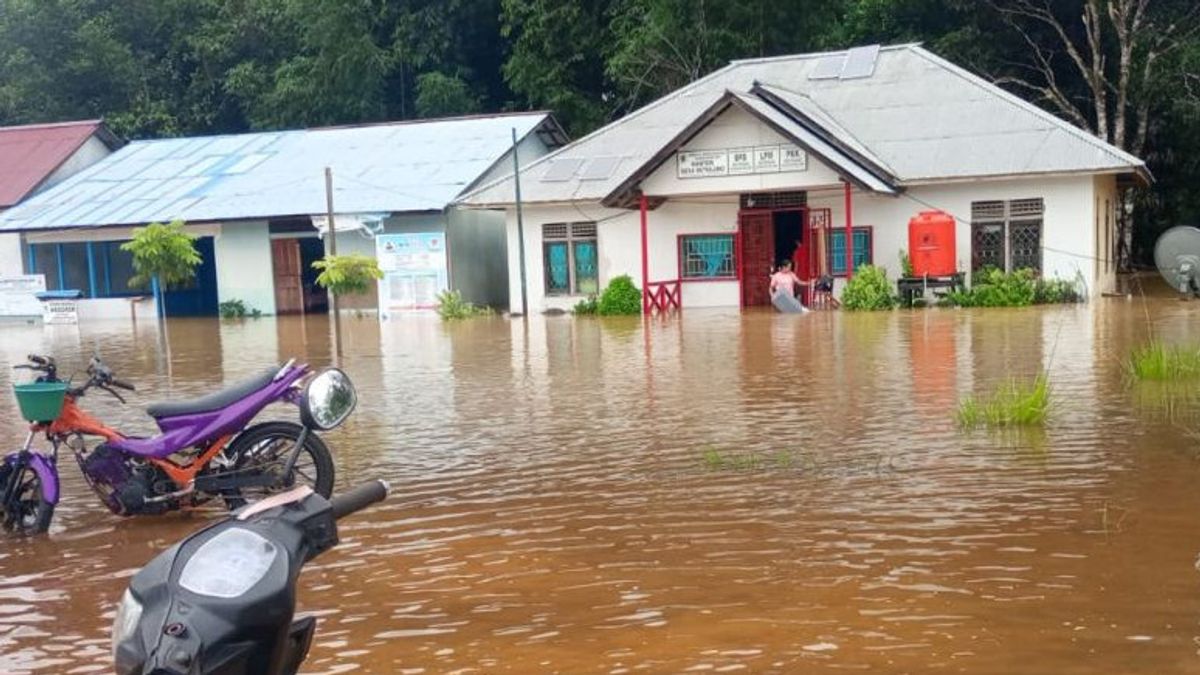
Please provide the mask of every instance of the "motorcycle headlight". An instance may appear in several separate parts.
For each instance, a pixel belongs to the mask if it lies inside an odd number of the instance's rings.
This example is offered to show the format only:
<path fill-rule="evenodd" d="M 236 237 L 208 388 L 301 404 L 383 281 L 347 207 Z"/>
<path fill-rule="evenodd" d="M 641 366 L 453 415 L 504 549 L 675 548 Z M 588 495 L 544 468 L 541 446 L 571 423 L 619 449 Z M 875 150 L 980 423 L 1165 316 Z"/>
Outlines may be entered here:
<path fill-rule="evenodd" d="M 278 554 L 278 547 L 269 540 L 251 530 L 240 528 L 231 528 L 223 531 L 200 546 L 187 562 L 178 580 L 180 586 L 195 593 L 212 597 L 227 598 L 239 597 L 255 586 L 268 572 Z"/>
<path fill-rule="evenodd" d="M 126 589 L 117 608 L 112 630 L 112 649 L 115 657 L 118 646 L 134 635 L 141 618 L 143 611 L 141 603 L 136 600 L 130 590 Z"/>

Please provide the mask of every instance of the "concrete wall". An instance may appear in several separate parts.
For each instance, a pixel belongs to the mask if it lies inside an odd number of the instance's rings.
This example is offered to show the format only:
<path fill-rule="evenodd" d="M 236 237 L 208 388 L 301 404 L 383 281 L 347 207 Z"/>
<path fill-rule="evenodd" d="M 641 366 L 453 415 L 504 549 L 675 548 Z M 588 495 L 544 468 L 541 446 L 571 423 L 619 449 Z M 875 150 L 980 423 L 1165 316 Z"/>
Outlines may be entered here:
<path fill-rule="evenodd" d="M 449 259 L 449 276 L 451 288 L 462 292 L 464 298 L 473 303 L 507 309 L 510 303 L 506 249 L 507 239 L 504 214 L 494 211 L 476 211 L 457 208 L 451 208 L 447 214 L 447 239 Z"/>
<path fill-rule="evenodd" d="M 218 286 L 218 300 L 222 302 L 239 298 L 250 308 L 257 309 L 268 315 L 275 313 L 274 282 L 269 231 L 267 221 L 246 221 L 222 224 L 214 240 Z"/>
<path fill-rule="evenodd" d="M 837 174 L 813 156 L 807 155 L 807 169 L 801 171 L 793 170 L 774 173 L 738 175 L 700 178 L 678 178 L 677 155 L 673 155 L 642 182 L 642 189 L 646 194 L 656 196 L 676 195 L 726 194 L 731 192 L 780 191 L 840 185 L 841 181 Z M 738 108 L 731 108 L 716 119 L 683 147 L 684 151 L 709 149 L 718 150 L 780 144 L 791 145 L 789 141 L 748 113 Z"/>
<path fill-rule="evenodd" d="M 23 247 L 20 234 L 0 234 L 0 276 L 17 276 L 24 273 Z M 1 215 L 5 209 L 0 209 Z"/>
<path fill-rule="evenodd" d="M 886 197 L 856 191 L 853 196 L 854 225 L 873 227 L 873 263 L 886 268 L 891 279 L 899 277 L 899 252 L 907 247 L 907 222 L 921 210 L 942 209 L 957 217 L 956 245 L 959 270 L 969 271 L 971 264 L 970 206 L 972 201 L 1042 198 L 1045 204 L 1043 231 L 1043 275 L 1083 281 L 1089 293 L 1110 288 L 1112 273 L 1097 272 L 1096 203 L 1102 204 L 1110 188 L 1115 195 L 1115 183 L 1109 177 L 1084 176 L 982 181 L 911 187 L 906 196 Z M 582 298 L 573 296 L 546 296 L 541 236 L 543 223 L 597 221 L 600 286 L 615 276 L 628 273 L 641 286 L 641 256 L 639 212 L 604 208 L 594 202 L 575 205 L 532 205 L 525 207 L 525 241 L 530 312 L 570 308 Z M 737 228 L 737 194 L 670 200 L 648 214 L 649 272 L 651 282 L 678 278 L 678 235 L 735 232 Z M 683 281 L 684 307 L 735 306 L 739 304 L 738 282 Z M 515 212 L 507 211 L 509 289 L 515 311 L 520 303 L 519 255 Z M 831 208 L 834 228 L 845 226 L 844 192 L 827 189 L 809 191 L 810 206 Z M 839 293 L 844 283 L 840 278 L 836 284 Z"/>

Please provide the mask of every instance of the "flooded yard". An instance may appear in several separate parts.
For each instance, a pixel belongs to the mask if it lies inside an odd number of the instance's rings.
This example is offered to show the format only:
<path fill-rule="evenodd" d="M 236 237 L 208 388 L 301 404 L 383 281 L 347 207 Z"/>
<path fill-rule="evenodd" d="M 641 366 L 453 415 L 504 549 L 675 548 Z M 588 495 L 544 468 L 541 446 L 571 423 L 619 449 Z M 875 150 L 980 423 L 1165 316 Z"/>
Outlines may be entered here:
<path fill-rule="evenodd" d="M 1103 300 L 1079 307 L 792 316 L 696 310 L 668 320 L 483 319 L 448 326 L 426 317 L 398 321 L 350 320 L 344 367 L 359 386 L 360 407 L 346 426 L 327 435 L 338 469 L 338 490 L 378 476 L 394 486 L 391 500 L 343 525 L 343 545 L 309 565 L 301 578 L 300 609 L 321 617 L 306 673 L 753 672 L 1200 672 L 1200 525 L 1200 403 L 1191 393 L 1129 384 L 1121 360 L 1152 331 L 1169 342 L 1200 335 L 1200 305 L 1167 299 Z M 49 537 L 0 541 L 0 673 L 107 673 L 110 617 L 128 577 L 162 548 L 205 522 L 203 514 L 127 520 L 108 515 L 64 456 L 65 495 Z M 13 365 L 30 352 L 54 353 L 66 373 L 97 349 L 118 374 L 140 386 L 126 408 L 98 394 L 83 405 L 131 434 L 153 430 L 140 406 L 158 399 L 198 395 L 292 357 L 322 365 L 330 362 L 329 325 L 321 318 L 250 321 L 172 320 L 170 368 L 151 325 L 0 326 L 0 434 L 14 447 L 24 436 L 9 389 Z M 1001 435 L 956 429 L 952 412 L 959 397 L 1044 370 L 1049 373 L 1054 407 L 1045 431 Z"/>

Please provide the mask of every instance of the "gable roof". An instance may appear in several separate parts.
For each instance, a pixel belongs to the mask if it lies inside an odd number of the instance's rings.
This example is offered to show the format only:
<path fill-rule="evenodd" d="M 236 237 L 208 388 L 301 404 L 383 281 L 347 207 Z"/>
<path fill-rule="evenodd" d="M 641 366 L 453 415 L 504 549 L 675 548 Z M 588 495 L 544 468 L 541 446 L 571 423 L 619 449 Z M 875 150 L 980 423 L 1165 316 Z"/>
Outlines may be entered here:
<path fill-rule="evenodd" d="M 136 141 L 98 163 L 0 216 L 0 232 L 138 224 L 179 218 L 189 222 L 254 219 L 325 213 L 324 168 L 333 169 L 335 207 L 338 213 L 440 211 L 494 167 L 512 147 L 512 130 L 520 140 L 536 132 L 553 148 L 566 140 L 550 113 L 534 112 L 340 127 L 142 141 Z"/>
<path fill-rule="evenodd" d="M 81 121 L 4 127 L 0 127 L 0 157 L 5 158 L 0 164 L 0 209 L 13 206 L 37 189 L 94 134 L 111 149 L 118 147 L 121 142 L 107 128 L 101 120 Z"/>
<path fill-rule="evenodd" d="M 659 152 L 729 92 L 742 95 L 747 105 L 759 106 L 764 103 L 864 166 L 879 168 L 901 188 L 908 184 L 973 178 L 1072 173 L 1145 173 L 1145 162 L 1122 151 L 916 45 L 904 45 L 736 61 L 560 149 L 523 169 L 523 202 L 599 201 L 608 198 Z M 621 154 L 618 169 L 606 180 L 555 177 L 552 181 L 541 179 L 560 160 L 573 160 L 585 171 L 589 160 Z M 466 194 L 459 202 L 475 206 L 495 206 L 513 203 L 511 175 Z M 873 68 L 851 77 L 838 76 L 850 55 L 866 51 L 874 57 Z"/>

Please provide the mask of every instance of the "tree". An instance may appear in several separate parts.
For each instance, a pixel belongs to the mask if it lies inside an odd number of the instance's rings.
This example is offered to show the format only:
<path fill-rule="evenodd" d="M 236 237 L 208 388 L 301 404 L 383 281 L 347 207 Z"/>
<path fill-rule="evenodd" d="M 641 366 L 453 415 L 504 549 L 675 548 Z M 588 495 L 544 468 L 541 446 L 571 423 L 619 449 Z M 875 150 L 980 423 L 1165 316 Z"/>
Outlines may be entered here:
<path fill-rule="evenodd" d="M 420 75 L 417 80 L 415 108 L 417 116 L 425 118 L 468 114 L 479 112 L 481 105 L 479 97 L 474 94 L 463 79 L 454 75 L 447 75 L 436 71 Z"/>
<path fill-rule="evenodd" d="M 1140 157 L 1145 154 L 1152 119 L 1167 97 L 1178 96 L 1187 89 L 1171 92 L 1155 86 L 1163 74 L 1162 66 L 1172 53 L 1188 44 L 1200 28 L 1200 4 L 1187 0 L 1076 0 L 1070 3 L 1052 0 L 993 0 L 993 6 L 1025 43 L 1027 58 L 1014 64 L 1018 72 L 1001 77 L 997 81 L 1038 96 L 1066 119 L 1113 145 Z M 1133 225 L 1122 208 L 1117 222 L 1118 264 L 1127 270 L 1131 261 Z"/>
<path fill-rule="evenodd" d="M 161 293 L 171 287 L 185 284 L 195 277 L 195 269 L 203 261 L 195 245 L 196 237 L 185 231 L 183 221 L 176 220 L 168 224 L 156 223 L 134 229 L 132 239 L 120 247 L 131 254 L 135 273 L 129 282 L 131 288 L 143 287 L 154 285 L 158 295 L 160 317 L 165 315 L 166 310 Z"/>

